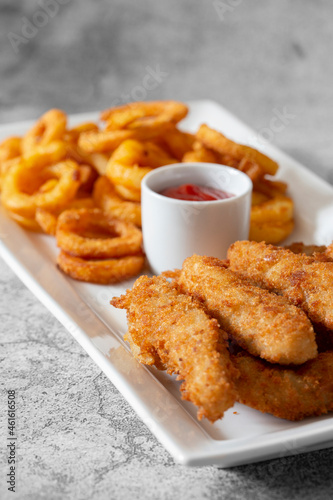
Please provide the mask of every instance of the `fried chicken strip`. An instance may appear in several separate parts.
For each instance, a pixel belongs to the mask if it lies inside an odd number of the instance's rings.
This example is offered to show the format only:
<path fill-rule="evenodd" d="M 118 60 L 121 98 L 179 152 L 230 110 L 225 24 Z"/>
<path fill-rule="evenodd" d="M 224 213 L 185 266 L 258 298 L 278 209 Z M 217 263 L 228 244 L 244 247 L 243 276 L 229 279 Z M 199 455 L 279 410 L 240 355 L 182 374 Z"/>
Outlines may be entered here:
<path fill-rule="evenodd" d="M 242 347 L 251 353 L 274 363 L 287 364 L 300 364 L 317 356 L 317 347 L 315 341 L 315 335 L 310 321 L 302 311 L 291 304 L 285 299 L 253 285 L 244 280 L 228 269 L 225 261 L 210 257 L 194 255 L 185 260 L 178 281 L 182 290 L 200 299 L 204 304 L 209 314 L 217 319 L 221 327 Z"/>
<path fill-rule="evenodd" d="M 289 250 L 296 254 L 300 254 L 302 253 L 309 256 L 313 256 L 314 254 L 326 252 L 327 248 L 326 246 L 311 245 L 307 245 L 302 242 L 295 242 L 291 244 L 284 247 L 284 248 Z"/>
<path fill-rule="evenodd" d="M 319 261 L 326 262 L 332 261 L 332 259 L 328 254 L 328 249 L 326 246 L 310 245 L 306 245 L 301 242 L 296 242 L 284 247 L 284 248 L 289 250 L 296 254 L 304 254 L 308 256 L 312 256 L 315 260 Z"/>
<path fill-rule="evenodd" d="M 236 272 L 241 276 L 249 279 L 258 285 L 269 290 L 284 296 L 291 302 L 305 311 L 313 322 L 329 329 L 333 329 L 333 262 L 321 262 L 314 258 L 301 254 L 295 254 L 289 250 L 271 245 L 267 245 L 263 242 L 259 243 L 247 241 L 239 241 L 230 246 L 228 253 L 228 257 L 230 264 L 230 269 Z"/>
<path fill-rule="evenodd" d="M 125 339 L 129 341 L 134 356 L 142 363 L 149 365 L 155 365 L 159 368 L 166 367 L 169 374 L 176 373 L 179 380 L 184 380 L 181 387 L 182 397 L 198 406 L 198 418 L 206 417 L 212 422 L 222 417 L 225 411 L 235 403 L 236 395 L 233 380 L 237 378 L 237 371 L 232 365 L 227 347 L 226 334 L 220 330 L 217 321 L 208 316 L 196 299 L 181 293 L 175 283 L 171 284 L 163 277 L 153 277 L 141 276 L 134 284 L 133 288 L 120 298 L 114 297 L 110 303 L 117 308 L 127 309 L 128 333 Z"/>
<path fill-rule="evenodd" d="M 327 246 L 325 253 L 328 258 L 333 260 L 333 241 L 331 244 Z"/>
<path fill-rule="evenodd" d="M 269 413 L 277 417 L 292 420 L 300 420 L 308 416 L 321 415 L 333 410 L 333 351 L 319 354 L 317 358 L 308 362 L 297 368 L 286 368 L 276 365 L 272 365 L 243 351 L 232 357 L 232 361 L 241 374 L 236 383 L 238 394 L 238 401 L 264 413 Z"/>

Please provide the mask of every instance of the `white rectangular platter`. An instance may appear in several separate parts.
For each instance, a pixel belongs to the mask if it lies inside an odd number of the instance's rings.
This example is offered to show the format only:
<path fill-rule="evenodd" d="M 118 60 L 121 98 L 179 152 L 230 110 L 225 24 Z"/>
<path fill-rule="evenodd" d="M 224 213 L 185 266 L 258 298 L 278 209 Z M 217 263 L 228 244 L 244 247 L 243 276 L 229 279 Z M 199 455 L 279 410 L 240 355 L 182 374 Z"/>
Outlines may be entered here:
<path fill-rule="evenodd" d="M 273 417 L 239 404 L 227 412 L 222 420 L 212 424 L 205 420 L 197 422 L 195 406 L 181 400 L 178 381 L 155 368 L 149 369 L 133 359 L 123 338 L 126 328 L 125 312 L 113 308 L 108 302 L 114 296 L 118 296 L 131 286 L 134 280 L 115 286 L 102 286 L 77 282 L 63 275 L 56 267 L 55 263 L 58 250 L 52 237 L 26 232 L 8 218 L 5 211 L 0 209 L 0 252 L 3 258 L 24 283 L 65 327 L 81 345 L 127 400 L 151 431 L 170 453 L 176 462 L 187 465 L 212 465 L 227 467 L 295 454 L 333 446 L 333 413 L 295 423 Z M 258 147 L 281 164 L 278 177 L 287 181 L 290 187 L 289 191 L 295 202 L 296 226 L 290 241 L 303 241 L 307 243 L 328 244 L 333 240 L 333 188 L 294 160 L 269 144 L 259 145 L 258 135 L 217 104 L 210 101 L 197 101 L 189 103 L 191 112 L 181 126 L 184 130 L 195 131 L 201 123 L 205 123 L 221 131 L 234 140 Z M 0 140 L 10 135 L 22 135 L 31 124 L 26 122 L 0 126 Z M 71 116 L 71 124 L 98 119 L 98 112 Z"/>

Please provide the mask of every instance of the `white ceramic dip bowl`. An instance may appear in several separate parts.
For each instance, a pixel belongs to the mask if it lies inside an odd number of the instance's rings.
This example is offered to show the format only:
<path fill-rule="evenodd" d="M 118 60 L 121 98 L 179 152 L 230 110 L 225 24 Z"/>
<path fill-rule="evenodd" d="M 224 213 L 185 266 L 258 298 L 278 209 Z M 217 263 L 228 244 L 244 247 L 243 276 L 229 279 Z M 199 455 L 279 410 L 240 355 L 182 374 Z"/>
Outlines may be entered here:
<path fill-rule="evenodd" d="M 144 177 L 142 184 L 141 200 L 142 206 L 142 224 L 144 248 L 150 267 L 155 274 L 159 274 L 164 271 L 181 268 L 185 258 L 194 254 L 212 256 L 224 259 L 231 244 L 238 240 L 248 239 L 250 218 L 252 183 L 247 175 L 233 168 L 218 164 L 204 163 L 180 163 L 157 168 Z M 195 184 L 222 190 L 235 195 L 225 199 L 209 201 L 192 201 L 175 199 L 159 194 L 165 189 L 183 184 Z"/>

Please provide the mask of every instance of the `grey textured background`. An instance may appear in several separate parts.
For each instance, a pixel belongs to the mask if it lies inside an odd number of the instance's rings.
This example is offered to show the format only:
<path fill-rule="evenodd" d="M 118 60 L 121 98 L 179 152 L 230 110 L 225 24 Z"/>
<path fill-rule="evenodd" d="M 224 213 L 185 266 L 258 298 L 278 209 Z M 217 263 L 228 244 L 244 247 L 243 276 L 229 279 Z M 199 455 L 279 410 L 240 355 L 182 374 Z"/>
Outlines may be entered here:
<path fill-rule="evenodd" d="M 185 100 L 207 98 L 217 101 L 259 132 L 268 127 L 276 109 L 286 111 L 294 116 L 283 129 L 272 137 L 273 142 L 331 183 L 333 179 L 332 109 L 333 67 L 332 63 L 333 33 L 332 27 L 333 3 L 328 0 L 224 0 L 217 12 L 213 1 L 183 0 L 117 0 L 44 0 L 53 3 L 53 14 L 41 16 L 41 2 L 30 1 L 0 0 L 0 123 L 35 118 L 50 107 L 61 107 L 70 113 L 101 109 L 128 98 L 162 99 L 169 98 Z M 1 498 L 40 499 L 126 499 L 130 498 L 163 499 L 218 499 L 326 499 L 333 490 L 332 467 L 333 451 L 327 450 L 225 470 L 208 467 L 191 469 L 176 465 L 112 385 L 66 331 L 43 307 L 1 260 L 0 265 L 1 321 L 0 382 L 4 388 L 15 385 L 19 394 L 19 478 L 16 496 L 4 493 L 4 471 L 0 477 Z M 163 74 L 154 89 L 142 91 L 147 72 L 158 69 Z M 45 25 L 26 33 L 27 22 Z M 1 402 L 1 430 L 5 429 L 3 396 Z M 6 457 L 2 440 L 1 457 Z"/>

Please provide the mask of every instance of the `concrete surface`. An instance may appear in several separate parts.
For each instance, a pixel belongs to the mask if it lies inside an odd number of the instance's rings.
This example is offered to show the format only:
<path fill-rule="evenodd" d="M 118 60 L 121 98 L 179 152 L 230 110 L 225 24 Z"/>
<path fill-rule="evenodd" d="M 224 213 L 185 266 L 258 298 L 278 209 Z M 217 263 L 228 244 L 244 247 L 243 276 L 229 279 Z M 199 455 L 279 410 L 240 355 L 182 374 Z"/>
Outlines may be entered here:
<path fill-rule="evenodd" d="M 106 0 L 50 0 L 44 2 L 0 0 L 0 123 L 36 118 L 49 107 L 61 107 L 70 113 L 99 109 L 127 100 L 169 98 L 181 100 L 207 98 L 216 100 L 260 133 L 265 134 L 277 110 L 292 116 L 281 131 L 270 136 L 271 141 L 333 184 L 333 111 L 332 21 L 333 5 L 329 0 L 248 0 L 202 1 Z M 0 266 L 1 321 L 0 329 L 1 445 L 2 468 L 0 482 L 0 497 L 27 499 L 172 499 L 327 499 L 333 492 L 332 466 L 333 454 L 331 449 L 225 470 L 208 467 L 190 469 L 177 465 L 139 419 L 123 398 L 76 342 L 1 261 Z M 5 484 L 6 389 L 17 389 L 19 447 L 17 493 L 7 492 Z M 145 76 L 152 72 L 158 75 L 153 89 L 144 89 Z"/>

